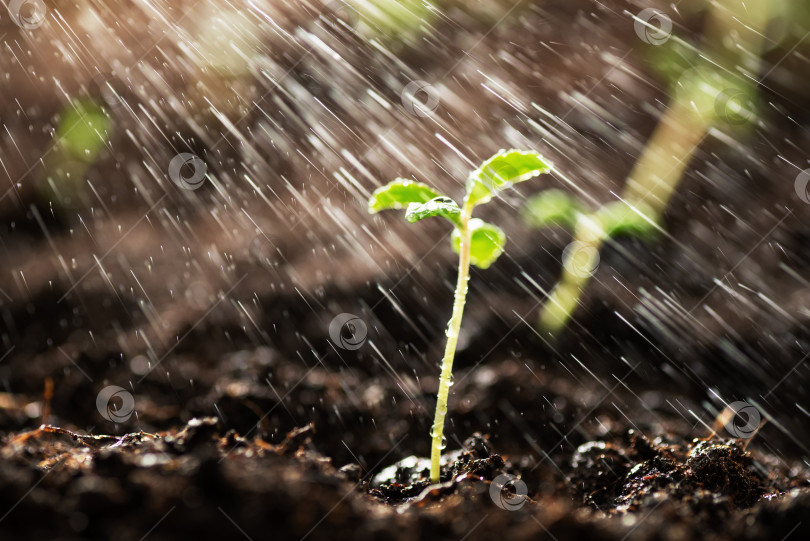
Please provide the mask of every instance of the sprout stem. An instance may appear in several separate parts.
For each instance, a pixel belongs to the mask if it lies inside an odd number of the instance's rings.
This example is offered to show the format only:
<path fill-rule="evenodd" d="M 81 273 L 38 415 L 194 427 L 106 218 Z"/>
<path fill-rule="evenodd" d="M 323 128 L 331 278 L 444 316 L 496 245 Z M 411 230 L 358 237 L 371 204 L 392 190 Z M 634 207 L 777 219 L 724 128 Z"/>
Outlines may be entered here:
<path fill-rule="evenodd" d="M 646 204 L 657 214 L 650 219 L 659 219 L 681 179 L 687 165 L 704 138 L 720 120 L 716 111 L 702 112 L 695 110 L 694 103 L 699 100 L 699 91 L 677 94 L 669 110 L 664 115 L 630 175 L 622 197 L 629 205 Z M 771 4 L 763 0 L 753 0 L 743 9 L 730 0 L 722 0 L 712 5 L 705 35 L 706 43 L 702 54 L 713 59 L 711 70 L 718 72 L 736 72 L 735 64 L 743 64 L 739 51 L 745 51 L 750 58 L 759 59 L 762 48 L 762 31 L 770 19 Z M 539 327 L 553 335 L 562 330 L 569 321 L 590 278 L 589 274 L 578 275 L 565 271 L 560 281 L 549 294 L 549 298 L 539 317 Z M 573 241 L 589 241 L 580 236 L 585 230 L 576 229 Z M 606 239 L 602 238 L 592 244 L 598 249 Z M 564 268 L 573 265 L 574 261 L 564 261 Z M 736 35 L 735 40 L 728 42 L 727 35 Z M 740 28 L 747 28 L 747 32 L 740 32 Z"/>
<path fill-rule="evenodd" d="M 686 166 L 711 126 L 713 118 L 701 115 L 693 111 L 689 103 L 689 97 L 676 99 L 670 110 L 665 114 L 632 171 L 622 197 L 630 205 L 645 203 L 658 215 L 649 217 L 655 220 L 660 218 L 683 175 Z M 585 273 L 571 273 L 567 269 L 577 266 L 588 268 L 593 266 L 593 261 L 583 262 L 563 261 L 563 277 L 550 293 L 548 301 L 541 310 L 538 326 L 553 335 L 559 333 L 568 323 L 591 277 Z M 587 229 L 577 228 L 572 241 L 591 244 L 595 248 L 594 256 L 605 240 L 604 235 L 596 240 Z M 587 218 L 593 220 L 599 220 L 595 212 Z"/>
<path fill-rule="evenodd" d="M 460 236 L 458 276 L 454 297 L 453 311 L 446 332 L 447 340 L 442 364 L 436 408 L 431 434 L 431 460 L 430 477 L 432 483 L 438 483 L 440 479 L 440 462 L 442 451 L 445 446 L 443 442 L 444 426 L 450 388 L 452 384 L 452 368 L 457 345 L 468 288 L 470 261 L 471 234 L 468 224 L 470 218 L 471 210 L 466 203 L 461 211 L 459 232 Z"/>

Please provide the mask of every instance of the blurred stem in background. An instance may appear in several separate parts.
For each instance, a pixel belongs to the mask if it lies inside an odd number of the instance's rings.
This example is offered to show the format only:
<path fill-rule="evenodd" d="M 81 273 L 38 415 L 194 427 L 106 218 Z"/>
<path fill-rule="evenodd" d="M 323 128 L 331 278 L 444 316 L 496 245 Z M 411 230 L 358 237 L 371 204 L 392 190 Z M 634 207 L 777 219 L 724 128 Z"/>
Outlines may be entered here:
<path fill-rule="evenodd" d="M 716 0 L 710 4 L 702 49 L 697 56 L 696 66 L 683 72 L 674 87 L 672 104 L 663 116 L 629 176 L 622 198 L 629 214 L 643 207 L 650 222 L 658 223 L 691 158 L 703 139 L 714 126 L 721 124 L 744 124 L 754 115 L 753 106 L 756 93 L 757 77 L 763 46 L 763 35 L 772 5 L 770 0 Z M 563 274 L 541 311 L 538 325 L 542 330 L 555 334 L 565 327 L 577 305 L 590 277 L 589 273 L 571 273 L 568 268 L 594 268 L 598 260 L 598 251 L 606 238 L 604 234 L 594 238 L 592 229 L 577 226 L 574 232 L 574 242 L 587 242 L 593 249 L 585 254 L 593 261 L 582 261 L 582 251 L 569 253 L 563 263 Z M 598 211 L 584 218 L 599 222 Z M 681 45 L 690 46 L 672 36 Z M 570 260 L 575 256 L 580 257 L 579 261 Z"/>

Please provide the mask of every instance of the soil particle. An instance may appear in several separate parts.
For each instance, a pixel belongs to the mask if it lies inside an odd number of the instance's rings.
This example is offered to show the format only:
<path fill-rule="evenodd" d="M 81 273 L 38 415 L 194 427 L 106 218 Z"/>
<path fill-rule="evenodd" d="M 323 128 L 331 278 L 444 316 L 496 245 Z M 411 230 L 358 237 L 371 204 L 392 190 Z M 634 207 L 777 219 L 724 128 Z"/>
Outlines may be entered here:
<path fill-rule="evenodd" d="M 753 469 L 753 461 L 750 453 L 746 452 L 740 440 L 732 440 L 726 443 L 695 440 L 689 452 L 686 464 L 686 480 L 716 493 L 728 496 L 736 507 L 746 508 L 758 501 L 765 491 L 765 481 L 758 472 Z"/>
<path fill-rule="evenodd" d="M 622 450 L 609 443 L 595 441 L 584 444 L 578 447 L 572 459 L 573 472 L 569 479 L 576 497 L 584 504 L 601 508 L 608 505 L 618 497 L 623 487 L 622 482 L 630 467 L 630 461 Z"/>
<path fill-rule="evenodd" d="M 572 458 L 571 464 L 573 471 L 569 478 L 570 485 L 576 499 L 583 504 L 614 513 L 636 511 L 651 504 L 656 505 L 664 494 L 670 500 L 688 506 L 694 513 L 738 510 L 752 507 L 769 489 L 778 491 L 780 487 L 765 478 L 756 466 L 752 455 L 740 440 L 694 440 L 687 446 L 668 443 L 661 437 L 651 440 L 630 430 L 626 435 L 627 446 L 598 441 L 589 442 L 579 446 Z"/>
<path fill-rule="evenodd" d="M 408 457 L 385 469 L 373 479 L 370 494 L 381 501 L 391 504 L 410 502 L 415 498 L 421 501 L 431 494 L 436 495 L 451 492 L 455 486 L 472 478 L 483 480 L 491 480 L 505 465 L 503 458 L 494 453 L 488 441 L 488 436 L 477 433 L 466 440 L 461 450 L 445 454 L 442 459 L 441 483 L 434 489 L 424 492 L 430 485 L 430 459 L 413 456 Z"/>

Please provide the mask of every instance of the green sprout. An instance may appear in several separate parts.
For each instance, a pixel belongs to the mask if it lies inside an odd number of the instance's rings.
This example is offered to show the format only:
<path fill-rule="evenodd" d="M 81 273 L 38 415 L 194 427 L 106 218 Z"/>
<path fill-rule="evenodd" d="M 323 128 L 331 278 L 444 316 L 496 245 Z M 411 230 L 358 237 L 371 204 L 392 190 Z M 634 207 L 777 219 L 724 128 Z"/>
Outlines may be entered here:
<path fill-rule="evenodd" d="M 501 228 L 471 216 L 475 207 L 488 202 L 500 192 L 519 182 L 525 181 L 550 171 L 551 167 L 536 151 L 500 150 L 469 175 L 466 185 L 466 193 L 461 206 L 448 196 L 441 195 L 428 185 L 404 179 L 397 179 L 376 190 L 369 200 L 368 209 L 371 214 L 388 209 L 406 209 L 405 217 L 411 223 L 430 217 L 439 216 L 447 219 L 453 226 L 451 245 L 459 257 L 458 274 L 452 313 L 446 332 L 447 340 L 441 370 L 435 415 L 431 433 L 431 482 L 435 483 L 440 481 L 440 461 L 443 444 L 444 424 L 452 375 L 452 368 L 459 335 L 468 287 L 470 264 L 482 269 L 488 268 L 504 251 L 506 236 Z"/>
<path fill-rule="evenodd" d="M 766 27 L 777 7 L 791 11 L 795 3 L 769 2 L 765 0 L 752 0 L 744 5 L 731 2 L 714 2 L 708 5 L 707 21 L 703 36 L 704 46 L 699 50 L 685 41 L 674 38 L 666 48 L 652 54 L 653 68 L 673 83 L 672 100 L 631 171 L 619 200 L 590 213 L 580 202 L 561 192 L 542 194 L 528 202 L 525 213 L 527 220 L 535 226 L 562 225 L 572 228 L 574 250 L 565 250 L 562 277 L 550 293 L 539 319 L 540 329 L 553 334 L 563 329 L 572 315 L 598 261 L 602 242 L 619 235 L 645 236 L 661 228 L 658 224 L 696 150 L 712 131 L 749 130 L 757 125 L 758 91 L 757 87 L 759 58 L 765 45 Z M 792 14 L 796 21 L 807 15 L 807 10 L 798 10 Z M 728 40 L 728 35 L 735 35 L 735 40 Z"/>
<path fill-rule="evenodd" d="M 45 176 L 36 182 L 36 190 L 43 203 L 51 206 L 52 211 L 65 215 L 84 207 L 87 203 L 83 188 L 87 184 L 86 176 L 89 170 L 109 146 L 110 134 L 113 130 L 113 122 L 100 103 L 90 99 L 78 99 L 66 104 L 60 113 L 55 132 L 56 142 L 53 149 L 44 159 Z"/>
<path fill-rule="evenodd" d="M 73 102 L 62 111 L 62 115 L 56 131 L 57 138 L 63 146 L 70 158 L 90 163 L 95 160 L 107 144 L 111 127 L 111 121 L 100 105 L 92 101 L 86 100 Z"/>
<path fill-rule="evenodd" d="M 570 245 L 579 249 L 568 250 L 564 253 L 563 272 L 559 281 L 549 295 L 548 301 L 541 311 L 539 325 L 542 330 L 557 333 L 565 326 L 577 305 L 580 295 L 598 263 L 598 253 L 603 242 L 618 236 L 634 236 L 647 239 L 659 231 L 658 214 L 645 202 L 612 201 L 595 210 L 589 210 L 586 204 L 568 193 L 555 189 L 549 189 L 529 198 L 523 210 L 523 218 L 531 226 L 538 228 L 557 226 L 572 229 L 575 241 Z"/>

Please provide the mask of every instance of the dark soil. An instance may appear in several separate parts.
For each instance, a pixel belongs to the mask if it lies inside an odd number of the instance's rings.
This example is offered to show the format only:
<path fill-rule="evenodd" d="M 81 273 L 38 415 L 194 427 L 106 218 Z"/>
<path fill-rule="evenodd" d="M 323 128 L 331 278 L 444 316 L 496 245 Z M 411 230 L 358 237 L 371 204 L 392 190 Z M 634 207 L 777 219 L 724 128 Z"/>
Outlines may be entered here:
<path fill-rule="evenodd" d="M 806 354 L 810 349 L 810 208 L 794 195 L 793 179 L 808 163 L 810 100 L 805 81 L 810 46 L 795 37 L 773 42 L 766 54 L 760 91 L 769 108 L 749 132 L 717 132 L 703 142 L 664 218 L 669 237 L 646 243 L 625 239 L 606 246 L 599 269 L 570 328 L 554 341 L 533 328 L 542 293 L 556 281 L 568 232 L 527 230 L 514 210 L 534 188 L 522 186 L 485 211 L 509 233 L 508 253 L 492 269 L 473 273 L 448 415 L 446 461 L 440 485 L 428 486 L 425 457 L 456 267 L 440 224 L 406 225 L 397 216 L 369 218 L 363 204 L 365 193 L 395 176 L 414 176 L 456 195 L 470 166 L 454 149 L 476 162 L 503 147 L 536 147 L 597 201 L 608 201 L 623 182 L 667 103 L 666 81 L 651 68 L 628 15 L 646 7 L 629 2 L 528 2 L 498 25 L 477 2 L 446 1 L 447 11 L 422 38 L 395 40 L 376 46 L 319 18 L 310 5 L 269 3 L 258 35 L 262 57 L 251 72 L 225 74 L 190 61 L 179 31 L 200 32 L 195 4 L 175 1 L 162 6 L 175 27 L 165 28 L 139 3 L 122 2 L 121 11 L 60 4 L 59 14 L 80 32 L 83 59 L 110 72 L 128 66 L 114 81 L 130 106 L 113 108 L 110 142 L 68 202 L 47 194 L 60 166 L 52 135 L 68 95 L 95 96 L 94 72 L 69 61 L 74 39 L 55 24 L 24 34 L 0 10 L 1 70 L 0 142 L 0 257 L 0 539 L 308 539 L 611 540 L 770 539 L 786 541 L 810 538 Z M 408 117 L 398 107 L 376 107 L 368 92 L 396 106 L 400 86 L 420 78 L 443 89 L 436 122 Z M 767 422 L 751 439 L 733 440 L 714 422 L 723 402 L 754 397 Z M 160 173 L 181 150 L 203 155 L 218 183 L 184 194 Z M 330 319 L 343 312 L 358 314 L 368 325 L 368 341 L 357 351 L 342 350 L 328 340 Z M 95 397 L 107 385 L 119 385 L 135 395 L 135 415 L 119 425 L 101 417 Z M 680 37 L 698 45 L 704 13 L 685 0 L 676 23 Z M 356 181 L 336 183 L 341 171 Z"/>
<path fill-rule="evenodd" d="M 12 538 L 140 539 L 147 534 L 153 539 L 267 537 L 283 539 L 319 539 L 463 537 L 485 540 L 507 529 L 519 538 L 572 539 L 579 536 L 596 539 L 770 539 L 793 535 L 799 540 L 808 534 L 806 517 L 810 509 L 810 480 L 802 463 L 788 461 L 757 449 L 756 438 L 748 451 L 741 440 L 689 439 L 690 426 L 652 411 L 637 417 L 637 427 L 619 432 L 620 418 L 593 388 L 592 394 L 555 380 L 534 382 L 533 391 L 571 405 L 561 411 L 547 412 L 510 397 L 510 407 L 523 412 L 525 426 L 544 426 L 548 441 L 534 442 L 540 453 L 499 453 L 500 449 L 521 448 L 507 429 L 494 439 L 474 432 L 481 424 L 465 418 L 462 405 L 470 396 L 487 396 L 497 403 L 499 387 L 521 388 L 517 380 L 534 365 L 520 366 L 508 361 L 481 369 L 460 383 L 452 415 L 457 435 L 460 423 L 471 435 L 458 451 L 448 450 L 441 485 L 428 486 L 426 461 L 417 457 L 395 460 L 411 444 L 397 434 L 397 412 L 378 414 L 363 408 L 353 413 L 359 418 L 373 415 L 377 424 L 391 426 L 392 443 L 380 444 L 380 454 L 364 450 L 362 463 L 337 461 L 322 450 L 337 449 L 350 433 L 336 434 L 328 423 L 316 420 L 291 431 L 272 444 L 272 431 L 242 435 L 213 417 L 194 418 L 183 426 L 155 433 L 137 432 L 115 436 L 87 436 L 47 425 L 7 437 L 1 451 L 2 506 L 8 510 L 2 522 L 4 532 Z M 263 354 L 242 353 L 241 384 L 247 387 L 223 416 L 237 426 L 238 403 L 246 414 L 263 399 L 250 390 L 252 373 Z M 516 477 L 526 485 L 526 495 L 511 512 L 497 507 L 491 493 L 491 482 L 503 473 Z M 373 449 L 376 431 L 354 429 L 353 449 Z M 325 392 L 316 375 L 300 384 L 300 395 Z M 480 402 L 473 408 L 479 418 L 499 418 L 496 406 Z M 616 435 L 596 438 L 602 427 L 583 416 L 589 410 Z M 609 401 L 626 405 L 627 396 L 617 390 Z M 382 386 L 374 392 L 397 393 L 394 388 Z M 554 427 L 564 427 L 568 434 L 560 437 Z"/>

